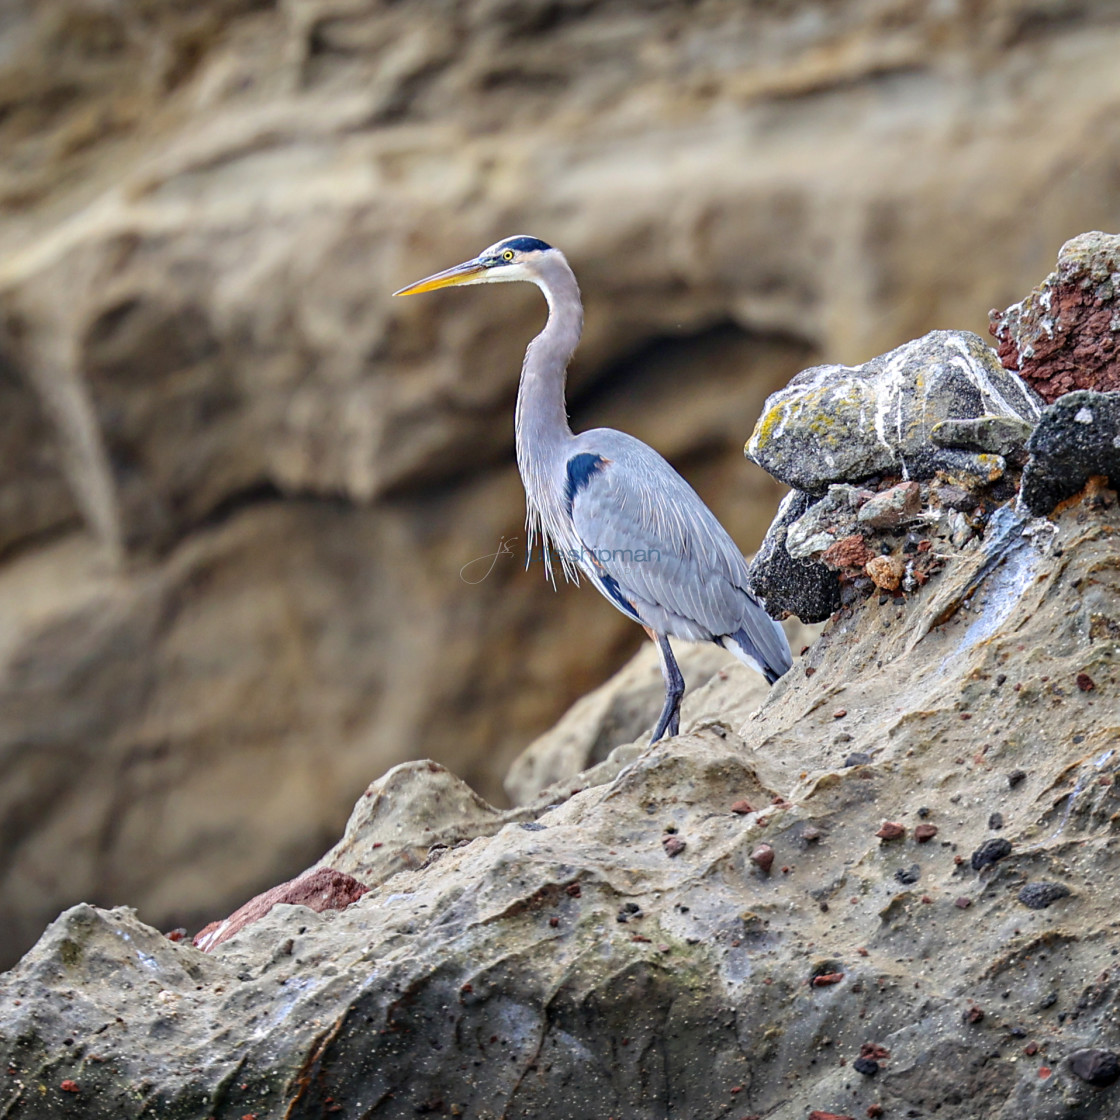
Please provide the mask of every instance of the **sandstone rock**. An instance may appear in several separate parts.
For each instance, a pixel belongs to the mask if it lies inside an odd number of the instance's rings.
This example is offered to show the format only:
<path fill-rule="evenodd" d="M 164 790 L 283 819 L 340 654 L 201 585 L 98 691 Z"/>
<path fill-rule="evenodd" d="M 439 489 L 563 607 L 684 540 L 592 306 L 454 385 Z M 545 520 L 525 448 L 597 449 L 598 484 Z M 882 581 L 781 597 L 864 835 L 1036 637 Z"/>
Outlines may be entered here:
<path fill-rule="evenodd" d="M 1063 395 L 1045 410 L 1027 446 L 1031 455 L 1023 471 L 1022 499 L 1027 508 L 1037 515 L 1047 515 L 1058 502 L 1075 494 L 1094 476 L 1102 476 L 1111 481 L 1113 488 L 1120 487 L 1120 391 L 1104 393 L 1078 389 Z"/>
<path fill-rule="evenodd" d="M 610 781 L 623 767 L 633 761 L 645 745 L 664 698 L 664 686 L 655 647 L 649 642 L 612 678 L 580 700 L 551 729 L 528 746 L 512 764 L 504 786 L 514 805 L 525 805 L 551 793 L 563 800 L 573 785 L 584 787 Z M 682 731 L 694 729 L 714 703 L 720 703 L 723 714 L 731 721 L 743 721 L 764 702 L 771 688 L 762 677 L 718 647 L 679 642 L 676 655 L 687 686 L 682 708 Z M 790 620 L 784 625 L 793 654 L 814 642 L 821 628 Z M 718 697 L 734 696 L 733 705 Z"/>
<path fill-rule="evenodd" d="M 948 419 L 966 419 L 992 414 L 1032 422 L 1037 419 L 1040 401 L 1025 384 L 1000 366 L 995 354 L 977 336 L 964 332 L 936 331 L 857 367 L 826 365 L 805 370 L 768 399 L 745 451 L 750 459 L 790 486 L 818 494 L 834 483 L 854 482 L 891 472 L 913 479 L 930 479 L 940 470 L 967 470 L 986 478 L 992 471 L 984 456 L 937 446 L 930 441 L 933 427 Z"/>
<path fill-rule="evenodd" d="M 997 338 L 1001 362 L 1009 369 L 1014 370 L 1049 404 L 1072 390 L 1120 391 L 1120 236 L 1091 231 L 1067 241 L 1060 249 L 1056 269 L 1024 299 L 1004 310 L 990 312 L 990 332 Z"/>
<path fill-rule="evenodd" d="M 510 289 L 394 306 L 389 291 L 512 230 L 531 230 L 564 247 L 575 264 L 589 305 L 584 343 L 572 372 L 572 423 L 625 426 L 672 455 L 747 551 L 755 546 L 779 494 L 777 483 L 733 460 L 766 394 L 819 360 L 859 361 L 944 322 L 983 327 L 975 309 L 1019 294 L 1022 276 L 1042 275 L 1073 222 L 1114 223 L 1118 34 L 1111 5 L 1094 0 L 1060 12 L 1019 4 L 973 9 L 894 2 L 881 20 L 861 5 L 831 5 L 826 17 L 717 0 L 704 6 L 514 3 L 378 5 L 329 0 L 117 4 L 40 0 L 5 5 L 0 70 L 0 548 L 6 549 L 0 642 L 6 651 L 1 756 L 13 792 L 0 824 L 9 852 L 0 956 L 8 961 L 64 903 L 128 898 L 159 925 L 194 920 L 294 874 L 320 852 L 369 778 L 409 756 L 446 762 L 495 800 L 509 759 L 644 640 L 596 597 L 494 574 L 462 598 L 458 572 L 522 532 L 508 411 L 524 342 L 542 321 L 539 296 Z M 116 647 L 99 596 L 136 603 L 155 585 L 174 622 L 126 626 Z M 841 604 L 834 576 L 805 567 L 799 613 L 824 619 Z M 329 542 L 285 578 L 268 566 L 327 525 Z M 212 574 L 206 559 L 214 532 L 245 534 Z M 271 522 L 278 504 L 294 507 L 283 533 Z M 57 540 L 82 519 L 89 538 Z M 82 609 L 90 610 L 96 635 L 83 639 Z"/>
<path fill-rule="evenodd" d="M 1110 1070 L 1078 1053 L 1116 1047 L 1111 981 L 1103 978 L 1115 915 L 1113 826 L 1115 777 L 1116 706 L 1093 702 L 1115 671 L 1106 625 L 1087 622 L 1120 602 L 1113 547 L 1120 511 L 1083 505 L 1058 514 L 1053 537 L 1029 536 L 997 566 L 970 552 L 953 557 L 938 588 L 927 586 L 896 607 L 890 628 L 873 604 L 844 613 L 809 650 L 817 672 L 774 688 L 767 703 L 736 727 L 734 694 L 710 692 L 702 728 L 642 750 L 609 781 L 555 803 L 501 814 L 480 805 L 440 769 L 418 764 L 387 776 L 356 809 L 346 847 L 365 862 L 363 831 L 422 845 L 430 834 L 461 839 L 379 882 L 345 909 L 323 912 L 281 903 L 208 954 L 161 936 L 129 911 L 77 906 L 59 918 L 15 969 L 0 978 L 0 1058 L 7 1073 L 5 1106 L 13 1120 L 152 1115 L 318 1116 L 335 1106 L 396 1117 L 433 1109 L 567 1115 L 655 1115 L 668 1102 L 684 1115 L 715 1115 L 727 1105 L 802 1116 L 819 1107 L 861 1115 L 887 1091 L 894 1107 L 951 1116 L 1048 1117 L 1056 1085 L 1089 1120 L 1107 1120 L 1113 1102 L 1099 1093 Z M 1060 868 L 1080 884 L 1064 926 L 1047 911 L 1027 913 L 989 867 L 990 885 L 967 910 L 955 906 L 961 873 L 949 847 L 923 846 L 922 900 L 898 881 L 874 834 L 886 809 L 900 821 L 937 813 L 944 839 L 966 853 L 985 842 L 988 816 L 1006 804 L 1008 766 L 1027 765 L 1033 778 L 1006 830 L 1023 861 Z M 1054 1077 L 1040 1080 L 1035 1064 L 992 1059 L 991 1007 L 1033 1037 L 1050 1037 Z M 804 1059 L 835 1037 L 874 1040 L 890 1058 L 867 1090 L 841 1065 Z M 1097 693 L 1001 690 L 995 672 L 1061 682 L 1089 664 L 1099 684 Z M 1043 1000 L 1056 974 L 1098 978 L 1082 1007 L 1057 1030 L 1058 1002 Z M 765 877 L 751 871 L 751 854 L 764 845 L 793 855 Z M 842 696 L 849 732 L 843 745 L 831 743 L 832 712 Z M 999 726 L 986 755 L 974 754 L 977 726 Z M 732 795 L 769 808 L 743 816 L 726 811 Z M 843 768 L 848 747 L 874 756 L 873 764 Z M 685 847 L 666 859 L 665 836 L 680 837 Z M 970 594 L 970 611 L 945 610 Z M 921 970 L 908 958 L 925 946 Z"/>

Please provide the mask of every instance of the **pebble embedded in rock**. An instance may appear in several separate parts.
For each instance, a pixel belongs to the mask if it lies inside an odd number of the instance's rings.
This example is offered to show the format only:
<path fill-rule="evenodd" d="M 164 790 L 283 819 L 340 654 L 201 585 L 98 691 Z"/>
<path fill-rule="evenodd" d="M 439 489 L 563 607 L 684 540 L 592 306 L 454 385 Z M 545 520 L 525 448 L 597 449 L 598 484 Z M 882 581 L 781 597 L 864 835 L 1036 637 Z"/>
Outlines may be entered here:
<path fill-rule="evenodd" d="M 1025 771 L 1021 769 L 1015 769 L 1008 774 L 1008 782 L 1009 788 L 1014 788 L 1020 784 L 1026 779 L 1027 775 Z"/>
<path fill-rule="evenodd" d="M 884 841 L 892 841 L 902 839 L 905 835 L 906 831 L 905 826 L 898 822 L 888 821 L 884 821 L 880 828 L 875 834 L 879 838 Z"/>
<path fill-rule="evenodd" d="M 879 1064 L 876 1060 L 866 1057 L 860 1057 L 853 1062 L 852 1067 L 855 1071 L 865 1076 L 874 1076 L 879 1072 L 880 1068 Z"/>
<path fill-rule="evenodd" d="M 733 803 L 730 808 L 731 812 L 738 815 L 745 815 L 753 812 L 752 806 L 745 800 L 740 800 Z"/>
<path fill-rule="evenodd" d="M 917 482 L 907 481 L 876 494 L 862 505 L 857 516 L 859 522 L 875 529 L 892 529 L 916 518 L 920 510 L 921 498 L 921 488 Z"/>
<path fill-rule="evenodd" d="M 983 1021 L 985 1014 L 983 1010 L 977 1006 L 973 1006 L 964 1011 L 963 1018 L 966 1023 L 975 1025 Z"/>
<path fill-rule="evenodd" d="M 1120 1079 L 1120 1056 L 1109 1050 L 1086 1048 L 1072 1053 L 1069 1058 L 1070 1069 L 1077 1077 L 1097 1087 L 1108 1087 Z"/>
<path fill-rule="evenodd" d="M 1076 683 L 1080 691 L 1086 692 L 1094 690 L 1096 686 L 1092 678 L 1087 673 L 1081 672 L 1076 675 Z"/>
<path fill-rule="evenodd" d="M 896 591 L 900 585 L 905 571 L 905 562 L 901 557 L 880 555 L 869 560 L 865 566 L 866 573 L 875 585 L 885 591 Z"/>
<path fill-rule="evenodd" d="M 1004 838 L 993 838 L 986 841 L 972 853 L 970 862 L 973 869 L 978 871 L 1001 860 L 1010 854 L 1012 850 L 1012 844 Z"/>
<path fill-rule="evenodd" d="M 775 858 L 775 854 L 771 845 L 763 843 L 757 846 L 752 852 L 749 858 L 763 873 L 769 873 Z"/>
<path fill-rule="evenodd" d="M 957 898 L 954 903 L 955 907 L 963 910 L 969 908 L 972 904 L 972 900 L 965 896 Z"/>
<path fill-rule="evenodd" d="M 1069 888 L 1062 884 L 1046 882 L 1032 882 L 1023 886 L 1018 893 L 1018 901 L 1028 908 L 1034 910 L 1046 909 L 1055 901 L 1070 896 L 1071 892 Z"/>
<path fill-rule="evenodd" d="M 910 885 L 919 881 L 921 874 L 921 869 L 919 864 L 913 864 L 910 867 L 896 870 L 893 877 L 900 883 L 904 885 Z"/>
<path fill-rule="evenodd" d="M 937 826 L 929 824 L 919 824 L 914 831 L 914 838 L 919 843 L 927 843 L 937 835 L 939 830 Z"/>
<path fill-rule="evenodd" d="M 989 830 L 997 831 L 1002 829 L 1004 825 L 1004 818 L 1000 812 L 994 812 L 989 816 L 988 825 Z"/>
<path fill-rule="evenodd" d="M 862 765 L 870 764 L 872 760 L 871 755 L 865 752 L 851 752 L 845 759 L 843 764 L 845 768 L 850 768 Z"/>
<path fill-rule="evenodd" d="M 686 847 L 686 842 L 676 835 L 668 835 L 663 838 L 662 845 L 666 853 L 670 857 L 675 857 L 684 851 Z"/>

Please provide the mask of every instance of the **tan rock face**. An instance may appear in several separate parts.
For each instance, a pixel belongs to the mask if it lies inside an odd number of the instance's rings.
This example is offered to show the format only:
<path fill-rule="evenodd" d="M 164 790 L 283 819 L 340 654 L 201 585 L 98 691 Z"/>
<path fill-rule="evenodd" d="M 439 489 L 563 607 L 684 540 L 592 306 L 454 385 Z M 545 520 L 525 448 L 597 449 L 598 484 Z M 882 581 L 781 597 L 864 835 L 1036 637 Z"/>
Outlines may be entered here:
<path fill-rule="evenodd" d="M 797 10 L 716 0 L 699 8 L 428 2 L 385 6 L 321 0 L 269 6 L 250 0 L 91 6 L 74 0 L 36 0 L 6 12 L 0 79 L 0 504 L 1 760 L 11 778 L 0 883 L 12 908 L 10 955 L 49 914 L 78 897 L 128 898 L 161 925 L 219 908 L 297 871 L 338 827 L 367 777 L 406 757 L 432 755 L 496 795 L 504 763 L 578 696 L 603 680 L 641 637 L 589 591 L 554 594 L 506 557 L 476 587 L 459 580 L 460 568 L 521 534 L 522 500 L 511 463 L 511 406 L 522 349 L 544 315 L 536 292 L 474 290 L 392 305 L 387 293 L 510 232 L 531 232 L 565 248 L 588 302 L 585 340 L 571 375 L 573 424 L 624 426 L 671 455 L 748 550 L 762 537 L 777 489 L 737 457 L 764 396 L 814 360 L 858 361 L 936 325 L 980 326 L 983 309 L 1012 301 L 1072 232 L 1116 226 L 1117 32 L 1102 1 L 1050 25 L 1000 2 L 956 14 L 898 1 L 870 20 L 860 5 L 832 8 L 810 27 Z M 86 538 L 44 541 L 82 520 Z M 1031 237 L 1007 234 L 1028 213 Z"/>

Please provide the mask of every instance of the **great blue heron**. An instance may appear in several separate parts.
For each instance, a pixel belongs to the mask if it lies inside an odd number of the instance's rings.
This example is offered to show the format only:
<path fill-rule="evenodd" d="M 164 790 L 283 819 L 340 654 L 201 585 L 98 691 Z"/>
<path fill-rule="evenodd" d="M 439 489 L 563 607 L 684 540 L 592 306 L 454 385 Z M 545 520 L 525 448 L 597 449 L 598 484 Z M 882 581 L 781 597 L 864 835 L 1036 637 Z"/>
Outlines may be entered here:
<path fill-rule="evenodd" d="M 665 702 L 650 741 L 678 733 L 684 681 L 667 638 L 716 642 L 773 682 L 792 667 L 790 651 L 783 631 L 750 592 L 745 559 L 724 528 L 684 479 L 655 451 L 629 434 L 601 428 L 575 434 L 569 429 L 565 400 L 566 369 L 581 335 L 583 312 L 577 280 L 563 253 L 535 237 L 517 236 L 498 241 L 477 257 L 399 290 L 398 297 L 456 285 L 514 281 L 531 281 L 542 290 L 550 311 L 545 327 L 528 346 L 522 368 L 515 415 L 516 456 L 527 497 L 529 548 L 539 535 L 548 566 L 551 547 L 557 551 L 567 577 L 581 570 L 613 605 L 644 627 L 658 649 L 666 690 Z"/>

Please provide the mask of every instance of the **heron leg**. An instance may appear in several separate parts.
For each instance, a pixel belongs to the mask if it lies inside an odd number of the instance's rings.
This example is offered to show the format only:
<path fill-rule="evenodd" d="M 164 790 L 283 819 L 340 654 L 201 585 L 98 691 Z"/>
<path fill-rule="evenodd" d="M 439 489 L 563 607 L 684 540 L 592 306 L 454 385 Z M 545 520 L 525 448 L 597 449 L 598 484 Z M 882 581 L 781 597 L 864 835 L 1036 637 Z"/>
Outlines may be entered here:
<path fill-rule="evenodd" d="M 651 636 L 657 645 L 666 691 L 665 703 L 652 734 L 651 743 L 657 741 L 667 733 L 671 738 L 679 734 L 681 701 L 685 690 L 685 683 L 666 636 L 658 633 L 651 632 Z"/>

